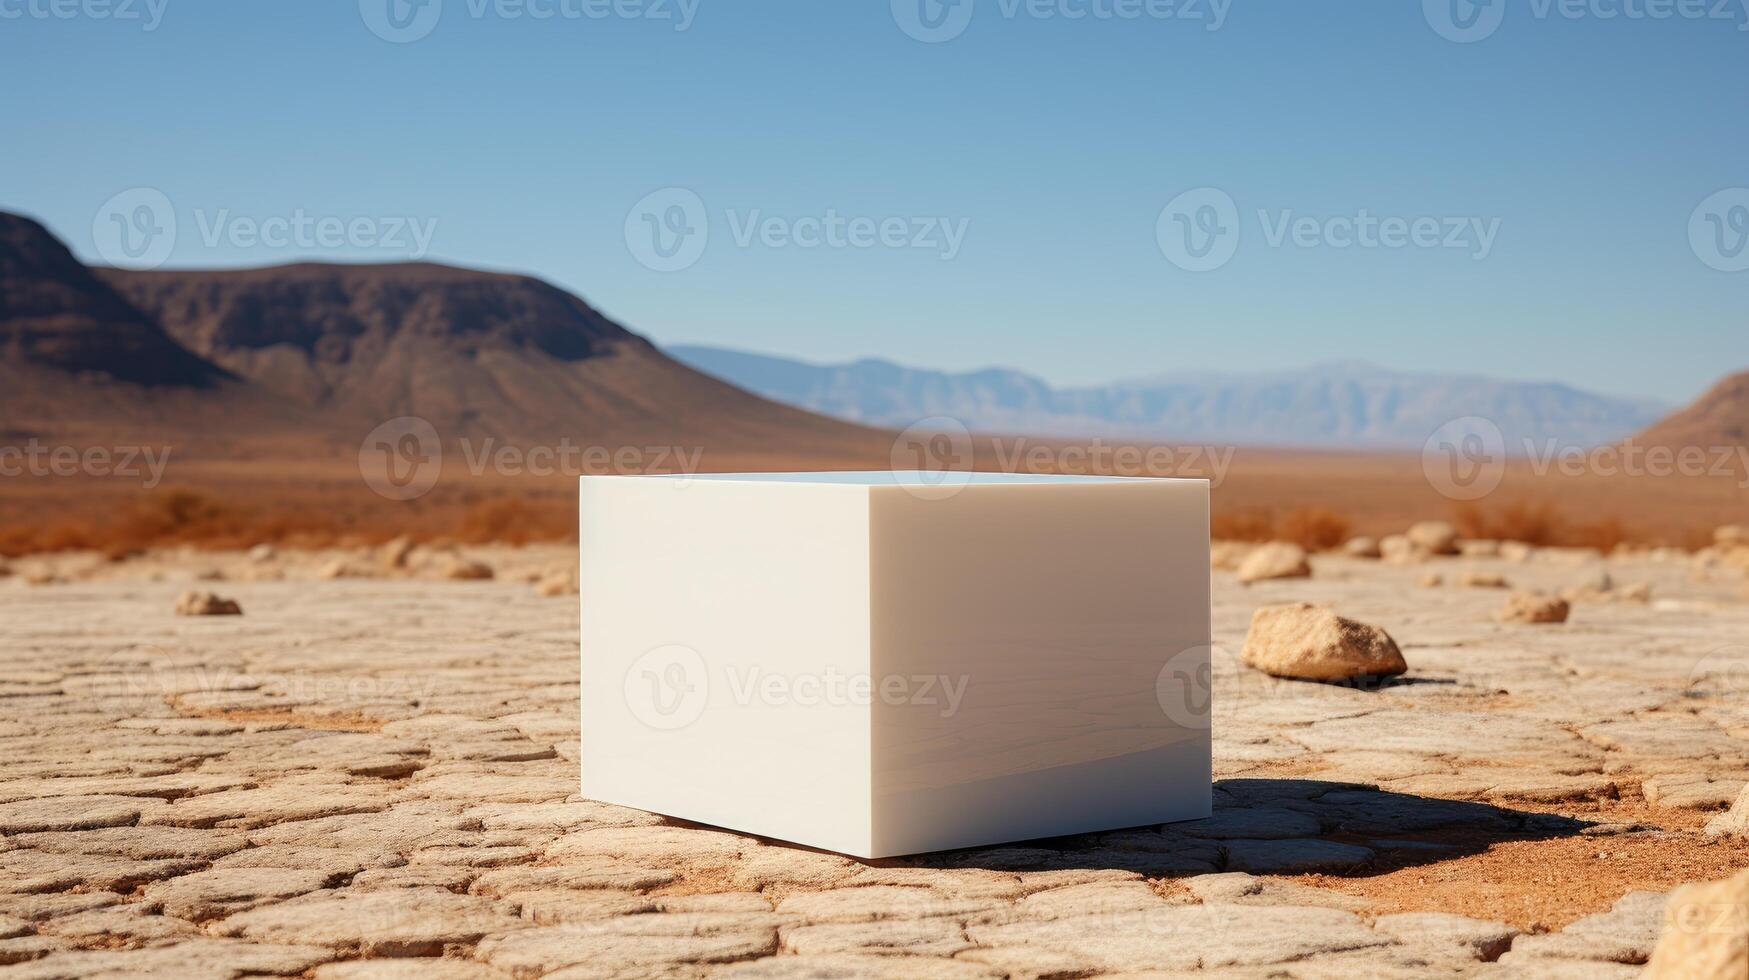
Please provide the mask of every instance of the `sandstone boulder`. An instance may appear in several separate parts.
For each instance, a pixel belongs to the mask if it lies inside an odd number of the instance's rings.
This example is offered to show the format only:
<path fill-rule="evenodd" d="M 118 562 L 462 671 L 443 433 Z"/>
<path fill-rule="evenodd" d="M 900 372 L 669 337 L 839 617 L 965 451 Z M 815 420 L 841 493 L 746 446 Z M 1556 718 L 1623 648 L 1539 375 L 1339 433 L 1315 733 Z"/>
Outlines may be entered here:
<path fill-rule="evenodd" d="M 1240 657 L 1245 664 L 1274 676 L 1329 681 L 1403 674 L 1407 668 L 1398 646 L 1383 629 L 1337 615 L 1332 609 L 1305 602 L 1262 607 L 1255 613 Z"/>
<path fill-rule="evenodd" d="M 1566 622 L 1570 611 L 1570 603 L 1566 599 L 1525 592 L 1515 592 L 1496 616 L 1500 621 L 1511 623 L 1553 624 Z"/>
<path fill-rule="evenodd" d="M 483 562 L 456 557 L 442 565 L 442 577 L 457 580 L 488 580 L 494 578 L 494 570 Z"/>
<path fill-rule="evenodd" d="M 1728 811 L 1713 818 L 1706 824 L 1705 831 L 1708 836 L 1736 836 L 1749 837 L 1749 784 L 1745 786 Z"/>
<path fill-rule="evenodd" d="M 1262 580 L 1309 577 L 1312 573 L 1306 552 L 1298 546 L 1287 542 L 1272 542 L 1256 549 L 1242 561 L 1238 569 L 1238 578 L 1243 584 Z"/>
<path fill-rule="evenodd" d="M 191 616 L 208 615 L 241 615 L 241 608 L 236 601 L 220 597 L 214 593 L 189 590 L 182 593 L 176 602 L 175 611 L 177 615 Z"/>
<path fill-rule="evenodd" d="M 1650 980 L 1738 980 L 1749 975 L 1749 868 L 1726 880 L 1682 886 L 1671 892 L 1666 900 L 1662 932 L 1643 977 Z"/>
<path fill-rule="evenodd" d="M 1369 559 L 1376 559 L 1382 556 L 1381 548 L 1377 539 L 1369 536 L 1358 536 L 1348 540 L 1344 546 L 1344 551 L 1351 557 Z"/>
<path fill-rule="evenodd" d="M 1458 553 L 1458 536 L 1454 527 L 1446 521 L 1423 521 L 1412 525 L 1404 535 L 1419 548 L 1433 555 L 1449 555 Z"/>
<path fill-rule="evenodd" d="M 1388 535 L 1380 541 L 1381 558 L 1392 564 L 1411 564 L 1423 561 L 1430 557 L 1430 553 L 1417 545 L 1405 535 Z"/>
<path fill-rule="evenodd" d="M 408 560 L 415 546 L 411 538 L 404 535 L 395 538 L 383 545 L 378 552 L 378 556 L 384 567 L 393 569 L 406 568 Z"/>

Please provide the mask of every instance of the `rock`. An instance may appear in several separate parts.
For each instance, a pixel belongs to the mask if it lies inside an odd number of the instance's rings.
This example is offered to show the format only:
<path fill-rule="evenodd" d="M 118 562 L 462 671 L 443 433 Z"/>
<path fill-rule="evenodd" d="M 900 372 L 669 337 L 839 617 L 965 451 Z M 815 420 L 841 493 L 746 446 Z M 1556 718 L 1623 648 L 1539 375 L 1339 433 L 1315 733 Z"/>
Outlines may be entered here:
<path fill-rule="evenodd" d="M 441 573 L 444 578 L 455 580 L 488 580 L 494 578 L 494 573 L 491 567 L 481 562 L 457 557 L 451 559 L 442 566 Z"/>
<path fill-rule="evenodd" d="M 184 591 L 178 598 L 175 609 L 175 614 L 186 616 L 221 615 L 240 615 L 242 611 L 238 603 L 230 599 L 222 598 L 211 592 L 191 591 Z"/>
<path fill-rule="evenodd" d="M 1645 582 L 1635 582 L 1618 589 L 1615 594 L 1618 601 L 1644 604 L 1651 601 L 1653 590 L 1651 583 Z"/>
<path fill-rule="evenodd" d="M 1586 592 L 1606 593 L 1612 591 L 1615 586 L 1613 578 L 1606 569 L 1598 569 L 1579 583 L 1578 588 Z"/>
<path fill-rule="evenodd" d="M 144 900 L 169 915 L 192 920 L 225 915 L 251 908 L 262 903 L 284 899 L 323 888 L 333 880 L 333 876 L 320 870 L 277 868 L 245 867 L 207 870 L 147 884 L 141 893 Z"/>
<path fill-rule="evenodd" d="M 1210 559 L 1212 568 L 1221 570 L 1236 571 L 1242 562 L 1251 552 L 1255 546 L 1245 542 L 1219 540 L 1211 543 Z"/>
<path fill-rule="evenodd" d="M 277 550 L 270 544 L 262 543 L 251 548 L 247 554 L 248 560 L 254 563 L 265 563 L 274 560 L 277 556 Z"/>
<path fill-rule="evenodd" d="M 1728 811 L 1712 818 L 1705 827 L 1706 834 L 1710 836 L 1738 836 L 1749 837 L 1749 785 L 1745 785 Z"/>
<path fill-rule="evenodd" d="M 1509 588 L 1509 584 L 1505 577 L 1497 573 L 1471 571 L 1463 574 L 1459 580 L 1460 584 L 1466 587 L 1477 588 L 1489 588 L 1498 589 Z"/>
<path fill-rule="evenodd" d="M 1502 559 L 1516 563 L 1525 563 L 1533 557 L 1535 550 L 1533 546 L 1518 541 L 1503 541 L 1499 547 L 1499 554 Z"/>
<path fill-rule="evenodd" d="M 1240 657 L 1243 663 L 1274 676 L 1330 681 L 1403 674 L 1407 668 L 1398 646 L 1384 630 L 1340 616 L 1327 607 L 1301 603 L 1261 607 L 1255 613 Z"/>
<path fill-rule="evenodd" d="M 1239 582 L 1247 584 L 1262 580 L 1309 577 L 1312 573 L 1305 550 L 1296 545 L 1285 542 L 1272 542 L 1256 549 L 1241 562 L 1238 569 Z"/>
<path fill-rule="evenodd" d="M 1437 588 L 1443 586 L 1444 582 L 1444 577 L 1437 573 L 1429 573 L 1420 577 L 1418 581 L 1418 585 L 1423 588 Z"/>
<path fill-rule="evenodd" d="M 1352 558 L 1375 559 L 1382 557 L 1381 547 L 1377 539 L 1369 536 L 1357 536 L 1348 540 L 1344 546 L 1344 552 Z"/>
<path fill-rule="evenodd" d="M 355 565 L 348 560 L 343 558 L 332 560 L 321 567 L 317 573 L 318 577 L 324 579 L 335 579 L 371 577 L 371 573 L 365 569 Z"/>
<path fill-rule="evenodd" d="M 1387 562 L 1394 564 L 1411 564 L 1425 561 L 1431 554 L 1403 535 L 1390 535 L 1380 540 L 1381 557 Z"/>
<path fill-rule="evenodd" d="M 1715 529 L 1713 539 L 1716 546 L 1723 549 L 1749 546 L 1749 525 L 1726 525 Z"/>
<path fill-rule="evenodd" d="M 1557 624 L 1567 621 L 1571 605 L 1566 599 L 1525 592 L 1515 592 L 1508 599 L 1507 604 L 1496 614 L 1499 621 L 1508 623 Z"/>
<path fill-rule="evenodd" d="M 1500 557 L 1502 546 L 1500 541 L 1489 539 L 1466 539 L 1458 542 L 1459 552 L 1465 558 L 1487 558 Z"/>
<path fill-rule="evenodd" d="M 539 595 L 549 597 L 579 594 L 579 588 L 576 571 L 569 569 L 552 570 L 540 578 L 536 584 L 536 591 Z"/>
<path fill-rule="evenodd" d="M 1414 524 L 1404 534 L 1416 547 L 1430 554 L 1437 555 L 1450 555 L 1458 553 L 1458 537 L 1455 528 L 1449 523 L 1442 521 L 1424 521 Z"/>
<path fill-rule="evenodd" d="M 1662 931 L 1644 976 L 1650 980 L 1736 980 L 1749 976 L 1749 869 L 1724 880 L 1683 886 L 1672 891 L 1666 900 Z"/>
<path fill-rule="evenodd" d="M 378 557 L 385 568 L 398 569 L 407 567 L 409 557 L 413 551 L 415 546 L 413 540 L 409 537 L 404 535 L 395 538 L 383 545 L 378 552 Z"/>

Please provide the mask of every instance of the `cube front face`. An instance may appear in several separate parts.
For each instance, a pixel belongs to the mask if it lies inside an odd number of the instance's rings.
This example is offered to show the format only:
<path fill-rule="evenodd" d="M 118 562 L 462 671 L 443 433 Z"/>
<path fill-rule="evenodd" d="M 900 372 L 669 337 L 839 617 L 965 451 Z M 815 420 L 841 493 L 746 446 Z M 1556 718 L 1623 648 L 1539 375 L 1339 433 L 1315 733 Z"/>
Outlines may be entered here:
<path fill-rule="evenodd" d="M 1211 805 L 1208 706 L 1209 582 L 1206 482 L 1170 480 L 974 481 L 947 494 L 838 476 L 826 483 L 783 478 L 584 478 L 581 491 L 582 787 L 585 796 L 870 858 L 1203 817 Z"/>

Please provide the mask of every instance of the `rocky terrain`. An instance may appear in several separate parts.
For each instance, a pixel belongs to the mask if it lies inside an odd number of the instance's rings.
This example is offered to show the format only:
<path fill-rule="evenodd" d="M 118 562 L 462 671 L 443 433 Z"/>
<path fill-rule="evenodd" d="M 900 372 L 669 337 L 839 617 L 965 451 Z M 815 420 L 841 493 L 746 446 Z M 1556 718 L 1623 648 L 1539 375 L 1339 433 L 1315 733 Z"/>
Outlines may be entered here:
<path fill-rule="evenodd" d="M 1432 528 L 1386 542 L 1384 559 L 1320 553 L 1242 585 L 1233 570 L 1253 548 L 1217 550 L 1214 679 L 1215 816 L 1208 820 L 876 862 L 858 861 L 577 798 L 575 551 L 561 547 L 452 549 L 408 545 L 318 553 L 157 551 L 115 563 L 79 553 L 14 560 L 0 571 L 0 964 L 0 977 L 301 975 L 315 977 L 1168 977 L 1631 977 L 1658 952 L 1659 976 L 1688 976 L 1707 955 L 1725 966 L 1749 919 L 1749 882 L 1682 893 L 1666 926 L 1666 892 L 1749 869 L 1749 613 L 1740 546 L 1725 538 L 1707 552 L 1616 555 L 1455 542 Z M 1320 684 L 1271 676 L 1294 673 L 1292 641 L 1327 665 L 1351 644 L 1402 657 L 1404 673 Z M 1510 595 L 1535 592 L 1570 603 L 1565 623 L 1523 623 L 1501 615 Z M 1258 609 L 1300 602 L 1341 614 L 1250 633 Z"/>

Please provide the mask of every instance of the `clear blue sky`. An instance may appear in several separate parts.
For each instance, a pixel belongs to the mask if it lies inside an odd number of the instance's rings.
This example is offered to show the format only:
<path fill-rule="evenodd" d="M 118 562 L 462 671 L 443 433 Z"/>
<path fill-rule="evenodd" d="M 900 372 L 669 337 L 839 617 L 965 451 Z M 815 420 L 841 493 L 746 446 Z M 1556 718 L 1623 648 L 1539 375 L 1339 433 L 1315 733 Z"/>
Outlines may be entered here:
<path fill-rule="evenodd" d="M 267 246 L 234 239 L 235 223 L 294 216 L 432 221 L 431 258 L 529 272 L 563 285 L 655 341 L 714 343 L 822 360 L 874 355 L 936 368 L 1012 365 L 1066 384 L 1197 368 L 1274 369 L 1355 356 L 1393 366 L 1560 380 L 1601 391 L 1685 400 L 1726 371 L 1749 367 L 1749 274 L 1704 265 L 1688 237 L 1695 207 L 1719 189 L 1749 187 L 1749 38 L 1742 21 L 1608 18 L 1559 11 L 1513 0 L 1492 36 L 1461 45 L 1440 36 L 1420 3 L 1403 0 L 1232 0 L 1214 31 L 1209 0 L 1153 17 L 1142 0 L 975 0 L 958 37 L 924 44 L 900 29 L 920 0 L 619 1 L 667 17 L 531 17 L 531 8 L 580 13 L 600 0 L 531 0 L 532 8 L 447 0 L 428 37 L 392 44 L 368 30 L 358 0 L 162 0 L 162 20 L 148 32 L 149 0 L 129 0 L 142 19 L 42 16 L 48 5 L 101 0 L 0 0 L 0 206 L 37 215 L 87 259 L 101 258 L 92 225 L 113 195 L 141 186 L 163 191 L 176 213 L 174 267 L 397 258 L 410 248 Z M 1282 216 L 1351 217 L 1498 219 L 1489 248 L 1335 248 L 1320 231 L 1307 247 L 1269 241 Z M 801 247 L 735 239 L 753 211 L 797 235 L 828 214 L 964 224 L 957 255 L 938 247 Z M 1234 202 L 1239 234 L 1230 262 L 1200 273 L 1175 266 L 1155 235 L 1162 209 L 1184 190 L 1214 186 Z M 681 271 L 654 272 L 627 246 L 627 216 L 646 194 L 675 186 L 697 194 L 709 225 L 708 246 Z M 1036 16 L 1040 10 L 1141 11 L 1141 18 Z"/>

